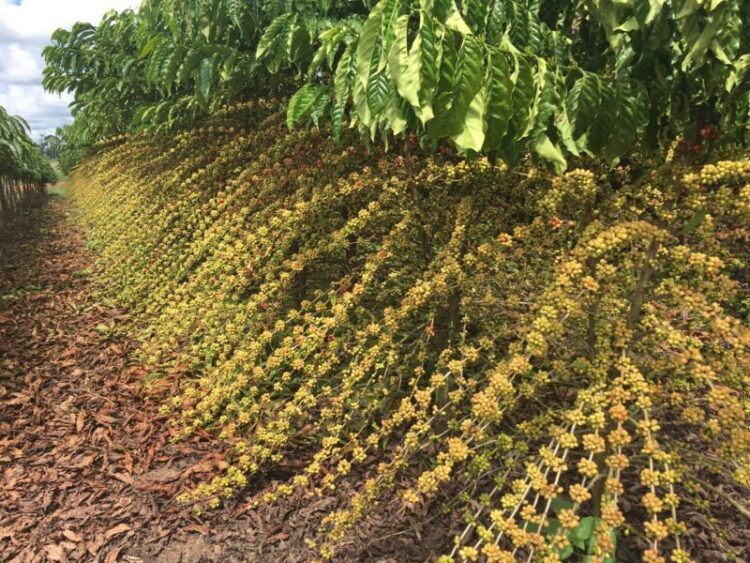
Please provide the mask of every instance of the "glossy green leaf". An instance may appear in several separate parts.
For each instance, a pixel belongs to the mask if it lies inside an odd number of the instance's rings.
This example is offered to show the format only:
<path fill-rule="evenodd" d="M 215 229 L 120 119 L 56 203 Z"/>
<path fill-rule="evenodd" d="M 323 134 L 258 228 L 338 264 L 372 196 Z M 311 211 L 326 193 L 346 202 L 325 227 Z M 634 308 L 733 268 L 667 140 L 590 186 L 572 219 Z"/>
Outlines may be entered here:
<path fill-rule="evenodd" d="M 304 117 L 308 116 L 314 108 L 320 108 L 321 100 L 326 94 L 325 87 L 315 84 L 306 84 L 295 93 L 290 100 L 287 111 L 287 125 L 290 129 Z"/>
<path fill-rule="evenodd" d="M 496 151 L 506 134 L 513 107 L 512 102 L 512 94 L 514 86 L 514 81 L 511 75 L 511 68 L 506 54 L 497 48 L 491 48 L 489 56 L 488 74 L 486 79 L 487 97 L 487 120 L 485 146 L 486 151 Z"/>
<path fill-rule="evenodd" d="M 419 98 L 420 80 L 418 63 L 418 58 L 409 56 L 407 32 L 408 33 L 409 16 L 404 15 L 398 18 L 393 26 L 394 38 L 389 55 L 389 72 L 399 94 L 413 106 L 419 108 Z M 420 48 L 420 44 L 416 43 L 416 49 Z"/>

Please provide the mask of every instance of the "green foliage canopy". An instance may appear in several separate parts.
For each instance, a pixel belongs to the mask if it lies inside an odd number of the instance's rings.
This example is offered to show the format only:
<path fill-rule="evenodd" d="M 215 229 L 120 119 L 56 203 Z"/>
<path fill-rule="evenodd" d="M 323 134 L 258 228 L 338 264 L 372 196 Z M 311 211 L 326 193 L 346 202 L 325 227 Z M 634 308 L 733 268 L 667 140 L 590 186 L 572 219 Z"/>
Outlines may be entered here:
<path fill-rule="evenodd" d="M 365 0 L 281 0 L 270 2 L 226 0 L 146 0 L 137 12 L 109 13 L 97 28 L 84 23 L 54 33 L 52 46 L 45 49 L 45 87 L 53 92 L 74 91 L 76 123 L 69 131 L 69 145 L 89 147 L 95 140 L 129 130 L 169 131 L 231 102 L 261 94 L 291 95 L 287 123 L 330 121 L 337 139 L 345 126 L 355 127 L 368 139 L 413 131 L 428 145 L 450 138 L 461 152 L 480 152 L 515 163 L 528 147 L 540 159 L 561 172 L 571 157 L 590 154 L 614 165 L 640 141 L 640 150 L 654 150 L 681 136 L 694 143 L 707 125 L 734 140 L 746 140 L 750 102 L 750 7 L 741 0 L 519 0 L 381 0 L 373 5 Z"/>
<path fill-rule="evenodd" d="M 56 176 L 49 162 L 28 135 L 28 125 L 21 117 L 9 115 L 5 109 L 0 106 L 0 216 L 14 212 L 22 202 L 29 190 L 50 182 L 54 182 Z"/>
<path fill-rule="evenodd" d="M 65 131 L 67 159 L 73 163 L 81 159 L 96 141 L 127 131 L 170 131 L 185 125 L 227 103 L 271 90 L 280 90 L 280 83 L 300 70 L 305 63 L 311 40 L 307 30 L 321 31 L 328 23 L 358 9 L 363 15 L 367 12 L 361 2 L 342 1 L 274 2 L 243 2 L 235 0 L 145 0 L 137 11 L 109 12 L 97 27 L 79 22 L 69 30 L 59 29 L 52 35 L 52 44 L 44 49 L 44 87 L 51 92 L 72 92 L 76 95 L 72 107 L 76 122 Z M 255 54 L 264 31 L 283 14 L 295 14 L 295 20 L 277 31 L 276 44 L 257 60 Z M 281 46 L 282 32 L 289 35 Z"/>
<path fill-rule="evenodd" d="M 316 41 L 317 51 L 308 73 L 310 81 L 293 96 L 289 110 L 289 123 L 309 119 L 316 122 L 327 109 L 337 133 L 346 119 L 371 138 L 389 132 L 416 131 L 425 140 L 433 142 L 450 137 L 461 151 L 485 152 L 515 163 L 526 147 L 559 170 L 566 168 L 566 157 L 587 154 L 614 164 L 642 138 L 644 150 L 663 146 L 681 134 L 693 140 L 706 125 L 717 126 L 736 139 L 744 138 L 748 123 L 748 66 L 750 59 L 750 8 L 742 1 L 642 0 L 508 1 L 461 0 L 382 0 L 375 6 L 358 32 L 320 34 Z"/>

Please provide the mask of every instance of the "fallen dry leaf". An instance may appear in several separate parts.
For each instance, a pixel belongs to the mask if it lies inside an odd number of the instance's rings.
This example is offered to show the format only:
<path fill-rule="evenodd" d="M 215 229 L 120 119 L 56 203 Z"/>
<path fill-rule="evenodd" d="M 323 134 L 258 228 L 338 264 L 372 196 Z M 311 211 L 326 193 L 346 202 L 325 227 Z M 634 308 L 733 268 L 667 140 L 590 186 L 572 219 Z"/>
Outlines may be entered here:
<path fill-rule="evenodd" d="M 116 422 L 118 420 L 102 411 L 99 411 L 94 416 L 95 420 L 101 424 L 105 425 L 109 425 Z"/>
<path fill-rule="evenodd" d="M 105 557 L 105 563 L 116 563 L 118 559 L 120 553 L 122 549 L 121 545 L 120 547 L 115 548 L 108 551 Z"/>
<path fill-rule="evenodd" d="M 105 536 L 106 539 L 109 539 L 115 536 L 126 532 L 131 530 L 131 527 L 129 525 L 122 523 L 106 531 Z"/>
<path fill-rule="evenodd" d="M 57 544 L 49 544 L 44 546 L 44 550 L 47 554 L 48 560 L 59 562 L 65 561 L 67 560 L 64 549 L 61 545 Z"/>
<path fill-rule="evenodd" d="M 176 480 L 180 477 L 181 473 L 178 469 L 170 468 L 160 468 L 147 472 L 140 476 L 141 480 L 154 483 L 168 483 Z"/>
<path fill-rule="evenodd" d="M 133 477 L 130 475 L 126 473 L 113 473 L 112 476 L 116 479 L 124 483 L 132 485 L 133 483 Z"/>
<path fill-rule="evenodd" d="M 82 542 L 84 538 L 80 535 L 72 531 L 72 530 L 67 529 L 63 531 L 63 535 L 68 539 L 75 542 Z"/>
<path fill-rule="evenodd" d="M 106 541 L 105 537 L 101 534 L 97 534 L 97 536 L 91 541 L 86 544 L 86 549 L 92 556 L 96 556 L 99 551 Z"/>
<path fill-rule="evenodd" d="M 76 432 L 81 433 L 84 427 L 85 421 L 85 413 L 81 412 L 79 412 L 76 419 Z"/>
<path fill-rule="evenodd" d="M 202 535 L 208 535 L 209 529 L 207 525 L 195 524 L 195 523 L 187 526 L 182 529 L 185 532 L 196 532 Z"/>

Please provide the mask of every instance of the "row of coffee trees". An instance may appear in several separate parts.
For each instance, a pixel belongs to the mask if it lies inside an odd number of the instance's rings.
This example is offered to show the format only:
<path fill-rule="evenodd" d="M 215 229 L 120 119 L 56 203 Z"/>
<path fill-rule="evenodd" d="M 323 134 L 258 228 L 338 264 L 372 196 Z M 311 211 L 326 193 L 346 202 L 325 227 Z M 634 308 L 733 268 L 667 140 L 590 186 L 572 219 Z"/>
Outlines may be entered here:
<path fill-rule="evenodd" d="M 144 329 L 141 353 L 156 375 L 180 365 L 181 389 L 163 404 L 180 438 L 208 430 L 229 445 L 225 470 L 179 496 L 199 513 L 283 475 L 254 498 L 258 503 L 288 503 L 283 515 L 308 501 L 306 559 L 367 560 L 371 543 L 412 534 L 445 539 L 428 553 L 387 553 L 388 558 L 451 561 L 644 561 L 654 563 L 741 557 L 748 546 L 731 515 L 745 514 L 750 482 L 750 286 L 750 164 L 747 151 L 750 99 L 750 6 L 745 0 L 269 0 L 148 0 L 136 11 L 108 14 L 98 26 L 81 24 L 56 32 L 46 55 L 45 85 L 50 91 L 73 91 L 75 122 L 64 131 L 64 161 L 74 169 L 71 186 L 114 294 L 137 315 Z M 731 499 L 711 514 L 718 489 Z"/>
<path fill-rule="evenodd" d="M 28 126 L 20 117 L 9 115 L 5 109 L 0 106 L 0 216 L 7 217 L 15 214 L 25 205 L 40 201 L 47 184 L 55 181 L 56 176 L 51 164 L 28 135 Z"/>

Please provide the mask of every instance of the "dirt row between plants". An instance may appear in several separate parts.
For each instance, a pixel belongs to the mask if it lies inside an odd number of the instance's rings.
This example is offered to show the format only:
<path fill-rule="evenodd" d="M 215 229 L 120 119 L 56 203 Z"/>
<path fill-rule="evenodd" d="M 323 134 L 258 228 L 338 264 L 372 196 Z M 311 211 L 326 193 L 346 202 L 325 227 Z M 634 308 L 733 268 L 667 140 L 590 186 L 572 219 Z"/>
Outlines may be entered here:
<path fill-rule="evenodd" d="M 198 435 L 187 441 L 173 442 L 168 420 L 158 414 L 159 397 L 170 391 L 167 377 L 157 393 L 146 391 L 147 369 L 134 360 L 136 344 L 128 331 L 132 324 L 126 313 L 108 304 L 96 275 L 94 255 L 88 251 L 70 199 L 53 194 L 42 208 L 30 210 L 10 224 L 0 225 L 0 561 L 200 562 L 205 561 L 310 561 L 316 559 L 303 540 L 314 532 L 323 515 L 345 501 L 350 492 L 343 486 L 335 497 L 314 499 L 306 495 L 291 498 L 287 504 L 254 507 L 252 502 L 273 479 L 274 474 L 252 484 L 247 492 L 199 518 L 174 500 L 177 491 L 220 472 L 224 464 L 220 445 L 208 435 Z M 342 551 L 340 561 L 422 561 L 445 541 L 444 530 L 424 531 L 404 517 L 404 533 L 380 534 L 378 522 L 391 531 L 395 514 L 376 515 Z"/>

